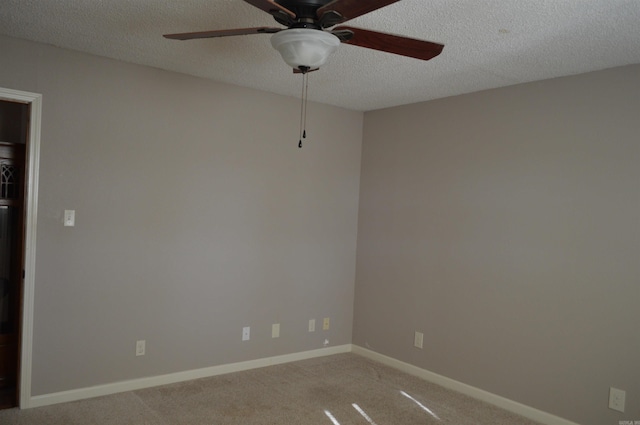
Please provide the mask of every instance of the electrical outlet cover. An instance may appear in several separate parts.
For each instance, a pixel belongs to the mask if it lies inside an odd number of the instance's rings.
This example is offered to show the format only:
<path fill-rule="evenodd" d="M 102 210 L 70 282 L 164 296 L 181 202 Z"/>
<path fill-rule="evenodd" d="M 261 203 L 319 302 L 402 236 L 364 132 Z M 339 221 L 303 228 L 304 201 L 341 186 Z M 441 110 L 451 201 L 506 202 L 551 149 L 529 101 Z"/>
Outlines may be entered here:
<path fill-rule="evenodd" d="M 422 349 L 423 347 L 423 338 L 424 336 L 422 332 L 420 332 L 416 331 L 414 337 L 414 347 Z"/>
<path fill-rule="evenodd" d="M 609 408 L 620 412 L 624 412 L 625 408 L 625 404 L 626 392 L 623 390 L 611 387 L 610 386 L 609 403 Z"/>
<path fill-rule="evenodd" d="M 242 337 L 242 341 L 248 341 L 250 338 L 250 327 L 245 327 L 243 328 Z"/>
<path fill-rule="evenodd" d="M 139 340 L 137 341 L 136 342 L 136 356 L 144 356 L 146 351 L 146 341 L 144 340 Z"/>

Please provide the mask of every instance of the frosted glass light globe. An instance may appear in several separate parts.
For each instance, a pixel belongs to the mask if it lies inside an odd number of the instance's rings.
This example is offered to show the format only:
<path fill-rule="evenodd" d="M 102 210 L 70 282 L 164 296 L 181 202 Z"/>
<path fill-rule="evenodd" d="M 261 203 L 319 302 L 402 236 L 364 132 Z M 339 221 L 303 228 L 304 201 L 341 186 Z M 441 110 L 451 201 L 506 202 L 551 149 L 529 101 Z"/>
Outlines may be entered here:
<path fill-rule="evenodd" d="M 274 34 L 271 38 L 271 43 L 274 48 L 279 51 L 284 61 L 290 66 L 295 69 L 302 67 L 307 67 L 311 69 L 318 68 L 325 64 L 330 54 L 334 52 L 340 43 L 339 38 L 332 34 L 321 30 L 302 28 L 295 28 L 280 31 Z"/>

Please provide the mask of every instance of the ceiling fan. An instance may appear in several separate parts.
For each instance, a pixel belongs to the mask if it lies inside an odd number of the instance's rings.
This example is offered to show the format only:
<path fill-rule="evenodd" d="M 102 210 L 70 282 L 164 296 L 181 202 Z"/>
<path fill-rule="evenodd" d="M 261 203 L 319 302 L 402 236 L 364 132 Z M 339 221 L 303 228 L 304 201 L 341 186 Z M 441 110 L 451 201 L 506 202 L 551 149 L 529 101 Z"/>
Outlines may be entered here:
<path fill-rule="evenodd" d="M 331 53 L 336 50 L 340 42 L 344 43 L 423 60 L 428 60 L 440 54 L 444 46 L 437 43 L 347 26 L 338 26 L 330 30 L 329 28 L 394 3 L 400 0 L 243 0 L 246 2 L 272 15 L 276 21 L 287 28 L 259 27 L 184 33 L 163 35 L 170 39 L 185 40 L 255 34 L 272 34 L 271 44 L 279 51 L 283 58 L 296 72 L 305 74 L 318 68 L 324 64 Z"/>

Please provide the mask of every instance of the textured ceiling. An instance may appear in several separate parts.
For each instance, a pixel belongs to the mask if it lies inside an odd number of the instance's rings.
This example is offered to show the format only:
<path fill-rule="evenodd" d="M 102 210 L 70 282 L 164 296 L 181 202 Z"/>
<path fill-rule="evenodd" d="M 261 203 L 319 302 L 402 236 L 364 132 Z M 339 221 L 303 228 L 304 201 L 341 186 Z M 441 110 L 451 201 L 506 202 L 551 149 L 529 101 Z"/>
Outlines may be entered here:
<path fill-rule="evenodd" d="M 309 80 L 309 96 L 311 100 L 355 110 L 365 111 L 429 100 L 503 86 L 631 64 L 640 63 L 640 0 L 403 0 L 348 22 L 348 25 L 438 42 L 446 45 L 443 54 L 427 62 L 343 44 L 323 68 L 311 74 Z M 268 14 L 240 0 L 0 0 L 0 34 L 37 41 L 75 50 L 212 79 L 218 81 L 291 96 L 299 96 L 302 77 L 293 74 L 270 44 L 269 34 L 187 41 L 166 40 L 161 35 L 171 33 L 262 26 L 280 26 Z"/>

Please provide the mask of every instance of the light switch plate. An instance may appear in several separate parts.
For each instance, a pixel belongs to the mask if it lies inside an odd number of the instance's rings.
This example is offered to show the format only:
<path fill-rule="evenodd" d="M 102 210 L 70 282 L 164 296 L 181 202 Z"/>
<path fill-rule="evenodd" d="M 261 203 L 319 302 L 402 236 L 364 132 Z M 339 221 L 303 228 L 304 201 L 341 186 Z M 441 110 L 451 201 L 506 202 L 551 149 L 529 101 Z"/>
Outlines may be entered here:
<path fill-rule="evenodd" d="M 64 213 L 64 226 L 67 227 L 71 227 L 75 226 L 75 210 L 65 210 Z"/>

